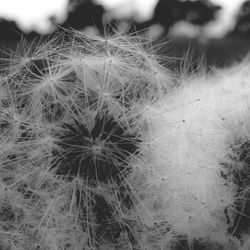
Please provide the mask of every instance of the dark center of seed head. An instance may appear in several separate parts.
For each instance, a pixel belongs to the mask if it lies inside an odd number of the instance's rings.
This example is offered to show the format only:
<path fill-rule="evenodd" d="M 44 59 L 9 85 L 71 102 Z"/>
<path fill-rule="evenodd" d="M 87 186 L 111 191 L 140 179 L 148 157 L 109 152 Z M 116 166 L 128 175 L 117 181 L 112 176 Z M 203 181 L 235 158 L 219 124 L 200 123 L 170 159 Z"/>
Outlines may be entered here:
<path fill-rule="evenodd" d="M 62 149 L 61 159 L 57 165 L 57 174 L 67 176 L 73 177 L 77 175 L 94 183 L 98 182 L 118 181 L 121 176 L 126 174 L 126 170 L 129 170 L 128 161 L 128 157 L 136 153 L 138 140 L 136 140 L 135 136 L 129 133 L 114 120 L 114 118 L 106 113 L 96 115 L 92 128 L 92 129 L 87 128 L 84 124 L 77 121 L 73 124 L 64 124 L 65 132 L 59 139 L 59 144 Z"/>

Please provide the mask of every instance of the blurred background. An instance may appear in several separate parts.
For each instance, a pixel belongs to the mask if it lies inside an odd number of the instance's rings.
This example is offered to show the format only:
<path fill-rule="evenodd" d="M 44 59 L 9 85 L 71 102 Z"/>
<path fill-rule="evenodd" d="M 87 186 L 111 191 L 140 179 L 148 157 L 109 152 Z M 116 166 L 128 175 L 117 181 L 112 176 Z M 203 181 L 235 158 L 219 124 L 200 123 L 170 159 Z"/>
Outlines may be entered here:
<path fill-rule="evenodd" d="M 185 54 L 187 50 L 192 51 L 193 58 L 198 58 L 203 55 L 208 64 L 220 67 L 228 65 L 245 57 L 250 49 L 250 1 L 242 0 L 39 0 L 0 0 L 0 46 L 3 48 L 14 48 L 23 36 L 30 41 L 40 36 L 47 37 L 60 28 L 73 28 L 85 32 L 89 32 L 103 34 L 114 29 L 127 30 L 131 32 L 140 31 L 140 35 L 145 36 L 153 40 L 156 44 L 160 42 L 166 42 L 161 53 L 170 56 L 180 58 Z"/>

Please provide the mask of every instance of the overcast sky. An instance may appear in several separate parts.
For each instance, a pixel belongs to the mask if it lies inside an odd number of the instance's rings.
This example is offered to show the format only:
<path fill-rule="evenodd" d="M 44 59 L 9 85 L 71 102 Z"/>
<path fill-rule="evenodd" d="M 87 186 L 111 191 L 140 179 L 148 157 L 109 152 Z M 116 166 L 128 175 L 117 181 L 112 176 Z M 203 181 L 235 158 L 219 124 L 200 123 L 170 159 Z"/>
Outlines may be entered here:
<path fill-rule="evenodd" d="M 63 22 L 67 17 L 67 8 L 68 0 L 0 0 L 0 17 L 10 20 L 15 20 L 22 29 L 26 31 L 29 31 L 33 29 L 44 33 L 52 27 L 47 17 L 56 16 L 58 23 Z M 153 9 L 157 2 L 157 0 L 97 0 L 95 1 L 104 4 L 107 8 L 119 13 L 121 15 L 128 15 L 133 12 L 141 19 L 147 18 L 152 15 Z M 234 23 L 234 16 L 240 6 L 245 0 L 209 0 L 214 3 L 221 5 L 223 8 L 220 14 L 218 21 L 212 23 L 208 28 L 210 33 L 217 37 L 224 34 Z"/>

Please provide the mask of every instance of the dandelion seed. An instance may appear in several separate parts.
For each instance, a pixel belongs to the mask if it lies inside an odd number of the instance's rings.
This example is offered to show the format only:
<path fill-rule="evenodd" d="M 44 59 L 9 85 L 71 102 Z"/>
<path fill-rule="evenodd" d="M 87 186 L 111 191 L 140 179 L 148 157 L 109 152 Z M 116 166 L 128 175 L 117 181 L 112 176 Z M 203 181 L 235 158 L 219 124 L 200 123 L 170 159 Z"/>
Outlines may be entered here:
<path fill-rule="evenodd" d="M 195 249 L 206 247 L 210 249 L 248 249 L 250 221 L 249 216 L 249 106 L 249 63 L 247 59 L 240 64 L 227 69 L 219 69 L 209 73 L 204 70 L 189 73 L 186 62 L 179 75 L 160 64 L 161 58 L 155 55 L 150 42 L 145 39 L 118 33 L 111 37 L 102 37 L 66 30 L 64 34 L 57 34 L 47 40 L 30 43 L 23 42 L 10 57 L 1 61 L 0 96 L 0 248 L 25 250 L 44 249 L 181 249 Z"/>

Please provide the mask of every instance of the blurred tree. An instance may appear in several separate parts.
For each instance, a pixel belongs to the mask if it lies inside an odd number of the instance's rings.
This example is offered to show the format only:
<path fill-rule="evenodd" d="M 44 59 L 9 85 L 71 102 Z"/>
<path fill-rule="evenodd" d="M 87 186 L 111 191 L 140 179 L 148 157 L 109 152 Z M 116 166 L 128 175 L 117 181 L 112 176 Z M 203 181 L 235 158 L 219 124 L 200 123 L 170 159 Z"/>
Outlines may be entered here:
<path fill-rule="evenodd" d="M 234 29 L 231 33 L 232 35 L 243 36 L 250 36 L 250 1 L 248 0 L 243 3 L 240 8 L 237 16 L 236 17 L 236 24 Z"/>
<path fill-rule="evenodd" d="M 184 17 L 184 11 L 182 7 L 182 2 L 179 1 L 181 0 L 159 0 L 155 8 L 153 17 L 152 19 L 141 24 L 141 26 L 148 27 L 153 24 L 160 24 L 164 27 L 166 32 L 168 32 L 169 28 L 176 22 Z"/>
<path fill-rule="evenodd" d="M 210 21 L 216 18 L 216 14 L 221 8 L 220 6 L 212 4 L 209 0 L 186 1 L 176 0 L 159 0 L 156 6 L 153 17 L 151 20 L 145 22 L 138 25 L 138 27 L 142 27 L 144 28 L 148 27 L 153 24 L 161 24 L 164 28 L 166 33 L 168 33 L 170 27 L 177 22 L 183 20 L 191 23 L 195 25 L 203 26 Z"/>
<path fill-rule="evenodd" d="M 221 6 L 216 5 L 212 4 L 209 0 L 200 0 L 196 1 L 187 1 L 182 3 L 184 8 L 185 15 L 184 20 L 185 20 L 193 24 L 202 26 L 203 25 L 216 18 L 216 17 L 217 12 L 221 9 Z"/>
<path fill-rule="evenodd" d="M 24 33 L 22 32 L 14 21 L 9 21 L 4 19 L 0 19 L 0 41 L 1 47 L 3 47 L 14 48 L 19 40 L 24 36 Z M 2 53 L 1 56 L 3 56 Z"/>
<path fill-rule="evenodd" d="M 88 26 L 93 26 L 97 28 L 98 29 L 102 29 L 103 27 L 103 20 L 102 22 L 104 11 L 104 7 L 100 5 L 95 4 L 92 0 L 71 0 L 69 3 L 69 14 L 67 19 L 62 25 L 63 27 L 68 28 L 70 27 L 76 29 L 80 30 L 83 29 Z"/>
<path fill-rule="evenodd" d="M 60 26 L 65 28 L 69 28 L 69 27 L 80 30 L 88 26 L 94 26 L 98 29 L 102 30 L 103 28 L 102 18 L 104 13 L 104 9 L 101 5 L 97 5 L 91 0 L 70 0 L 68 5 L 69 13 L 67 20 Z M 14 47 L 18 42 L 23 37 L 28 40 L 32 40 L 37 38 L 41 40 L 41 35 L 45 39 L 48 34 L 42 34 L 44 35 L 39 34 L 35 31 L 30 32 L 26 33 L 19 28 L 16 22 L 3 19 L 0 18 L 0 44 L 4 46 L 10 47 Z M 56 29 L 57 21 L 55 16 L 50 16 L 49 20 L 54 27 L 54 31 Z M 53 32 L 53 29 L 50 31 Z"/>
<path fill-rule="evenodd" d="M 181 8 L 182 3 L 178 0 L 167 0 L 169 1 L 160 0 L 156 6 L 154 14 L 152 21 L 155 23 L 159 23 L 161 24 L 167 29 L 177 21 L 183 18 L 184 16 L 184 11 L 182 7 Z"/>

